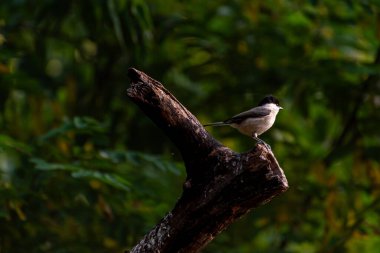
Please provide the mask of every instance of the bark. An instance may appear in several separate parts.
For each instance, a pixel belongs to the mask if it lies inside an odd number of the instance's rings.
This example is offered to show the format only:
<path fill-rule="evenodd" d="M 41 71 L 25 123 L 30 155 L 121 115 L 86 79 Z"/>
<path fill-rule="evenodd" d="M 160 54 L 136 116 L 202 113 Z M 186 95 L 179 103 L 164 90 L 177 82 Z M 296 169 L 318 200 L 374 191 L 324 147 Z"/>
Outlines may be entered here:
<path fill-rule="evenodd" d="M 224 146 L 211 136 L 193 114 L 188 111 L 164 86 L 141 71 L 131 68 L 128 73 L 132 83 L 128 91 L 128 96 L 160 127 L 179 149 L 185 164 L 187 175 L 186 182 L 184 182 L 182 195 L 172 210 L 134 247 L 129 251 L 130 253 L 147 252 L 199 252 L 219 233 L 225 229 L 233 222 L 257 206 L 267 203 L 274 197 L 288 189 L 288 184 L 284 174 L 273 154 L 262 145 L 258 143 L 251 151 L 244 153 L 237 153 Z"/>

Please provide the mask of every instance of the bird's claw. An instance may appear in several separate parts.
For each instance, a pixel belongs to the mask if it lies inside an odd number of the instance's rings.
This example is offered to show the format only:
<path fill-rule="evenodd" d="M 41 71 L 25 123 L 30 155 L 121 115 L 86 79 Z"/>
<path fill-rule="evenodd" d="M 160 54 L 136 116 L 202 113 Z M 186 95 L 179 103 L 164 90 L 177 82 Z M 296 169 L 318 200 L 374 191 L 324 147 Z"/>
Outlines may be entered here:
<path fill-rule="evenodd" d="M 271 146 L 256 136 L 252 136 L 253 139 L 256 140 L 257 144 L 261 144 L 265 146 L 266 147 L 268 151 L 272 151 L 271 148 Z"/>
<path fill-rule="evenodd" d="M 256 143 L 262 144 L 266 147 L 268 151 L 271 151 L 271 146 L 265 142 L 261 140 Z"/>

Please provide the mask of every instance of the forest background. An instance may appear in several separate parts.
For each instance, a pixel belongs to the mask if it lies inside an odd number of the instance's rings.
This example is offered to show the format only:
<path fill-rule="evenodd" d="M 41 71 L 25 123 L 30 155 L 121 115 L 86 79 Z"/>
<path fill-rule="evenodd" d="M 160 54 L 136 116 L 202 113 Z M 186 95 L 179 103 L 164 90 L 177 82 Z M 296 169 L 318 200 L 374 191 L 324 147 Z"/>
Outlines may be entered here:
<path fill-rule="evenodd" d="M 250 0 L 187 1 L 161 0 L 40 1 L 8 0 L 0 3 L 0 252 L 119 252 L 132 246 L 171 209 L 180 195 L 185 175 L 179 152 L 166 137 L 125 95 L 129 82 L 127 68 L 136 67 L 163 83 L 202 123 L 218 121 L 255 106 L 265 94 L 273 94 L 279 98 L 283 107 L 273 128 L 262 136 L 271 146 L 289 181 L 290 189 L 266 205 L 259 208 L 234 224 L 214 240 L 203 252 L 266 253 L 376 252 L 380 247 L 380 81 L 380 32 L 379 1 L 363 0 L 354 1 L 316 0 L 301 1 L 281 0 L 254 1 Z M 229 128 L 208 129 L 219 141 L 238 152 L 249 150 L 255 144 L 252 140 Z"/>

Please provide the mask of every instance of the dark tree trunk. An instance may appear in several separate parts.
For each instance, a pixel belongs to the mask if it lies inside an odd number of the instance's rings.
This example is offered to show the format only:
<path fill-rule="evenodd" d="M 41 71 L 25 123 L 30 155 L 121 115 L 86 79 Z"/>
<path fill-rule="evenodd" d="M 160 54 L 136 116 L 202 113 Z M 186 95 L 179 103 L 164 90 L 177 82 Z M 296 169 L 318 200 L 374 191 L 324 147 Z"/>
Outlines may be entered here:
<path fill-rule="evenodd" d="M 166 134 L 180 150 L 186 167 L 187 176 L 182 195 L 171 212 L 166 215 L 129 253 L 148 252 L 198 252 L 203 248 L 219 233 L 236 220 L 257 206 L 267 203 L 274 197 L 288 189 L 288 184 L 284 174 L 272 152 L 268 151 L 263 145 L 257 144 L 254 149 L 246 153 L 237 153 L 219 143 L 208 133 L 200 123 L 162 84 L 140 71 L 130 68 L 128 74 L 132 81 L 131 86 L 128 90 L 128 95 Z"/>

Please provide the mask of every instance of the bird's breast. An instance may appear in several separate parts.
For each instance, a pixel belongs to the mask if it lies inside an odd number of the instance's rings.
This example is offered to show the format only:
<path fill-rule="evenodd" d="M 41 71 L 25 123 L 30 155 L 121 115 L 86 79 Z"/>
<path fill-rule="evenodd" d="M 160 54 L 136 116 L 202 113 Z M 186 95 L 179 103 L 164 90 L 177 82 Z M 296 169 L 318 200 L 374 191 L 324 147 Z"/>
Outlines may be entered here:
<path fill-rule="evenodd" d="M 267 115 L 269 116 L 258 118 L 249 118 L 245 120 L 238 124 L 232 124 L 231 126 L 237 129 L 242 133 L 246 135 L 251 136 L 256 133 L 258 135 L 260 135 L 266 131 L 274 124 L 275 118 L 276 117 L 270 117 L 270 115 Z"/>

